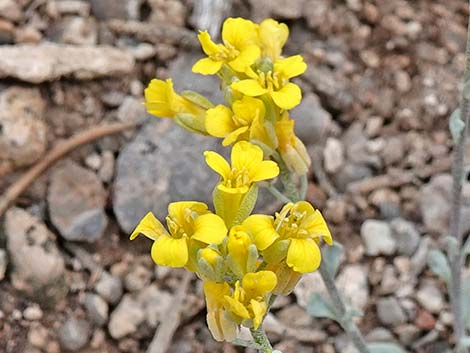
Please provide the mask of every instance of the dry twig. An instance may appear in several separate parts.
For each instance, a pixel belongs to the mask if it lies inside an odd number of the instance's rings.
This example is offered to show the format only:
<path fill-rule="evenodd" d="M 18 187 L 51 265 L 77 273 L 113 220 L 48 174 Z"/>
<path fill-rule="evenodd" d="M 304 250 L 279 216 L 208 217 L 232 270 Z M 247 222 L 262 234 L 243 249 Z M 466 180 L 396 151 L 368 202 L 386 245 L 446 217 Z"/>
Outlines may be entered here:
<path fill-rule="evenodd" d="M 147 350 L 147 353 L 166 353 L 171 343 L 174 334 L 180 323 L 182 307 L 188 290 L 190 281 L 192 277 L 192 273 L 186 271 L 178 288 L 172 304 L 168 309 L 164 320 L 159 327 Z"/>
<path fill-rule="evenodd" d="M 42 173 L 67 154 L 73 150 L 83 145 L 87 144 L 105 136 L 118 133 L 136 127 L 136 123 L 115 123 L 88 129 L 55 146 L 46 154 L 44 158 L 32 167 L 8 188 L 0 198 L 0 218 L 6 211 L 10 204 L 34 182 Z"/>

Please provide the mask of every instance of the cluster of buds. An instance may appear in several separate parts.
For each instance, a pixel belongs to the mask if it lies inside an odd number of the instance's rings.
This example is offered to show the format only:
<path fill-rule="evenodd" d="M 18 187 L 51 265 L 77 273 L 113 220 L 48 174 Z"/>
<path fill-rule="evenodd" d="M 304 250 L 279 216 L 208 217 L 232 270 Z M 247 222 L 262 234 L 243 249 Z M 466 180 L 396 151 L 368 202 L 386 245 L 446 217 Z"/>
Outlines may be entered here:
<path fill-rule="evenodd" d="M 210 101 L 196 92 L 184 91 L 179 94 L 174 91 L 171 79 L 165 81 L 153 79 L 145 91 L 147 112 L 160 117 L 170 118 L 189 131 L 221 138 L 224 146 L 232 146 L 230 163 L 215 151 L 204 152 L 207 165 L 221 176 L 213 191 L 214 212 L 210 211 L 206 204 L 194 201 L 175 202 L 168 205 L 167 228 L 150 212 L 144 217 L 131 235 L 131 240 L 142 234 L 153 240 L 150 257 L 160 266 L 183 267 L 196 274 L 202 280 L 207 306 L 207 323 L 215 340 L 234 341 L 240 325 L 256 330 L 262 323 L 274 295 L 288 295 L 304 273 L 315 271 L 320 264 L 321 256 L 319 245 L 322 240 L 331 245 L 332 237 L 321 213 L 306 201 L 288 202 L 276 215 L 252 214 L 258 195 L 258 183 L 275 178 L 286 168 L 288 172 L 304 176 L 311 162 L 304 145 L 294 134 L 294 122 L 287 111 L 300 103 L 301 89 L 288 80 L 303 73 L 307 67 L 300 55 L 281 57 L 282 48 L 288 37 L 287 26 L 269 18 L 259 24 L 240 18 L 229 18 L 224 23 L 222 31 L 223 44 L 215 44 L 206 30 L 197 36 L 207 57 L 196 62 L 192 71 L 205 75 L 218 75 L 227 105 L 214 106 Z"/>

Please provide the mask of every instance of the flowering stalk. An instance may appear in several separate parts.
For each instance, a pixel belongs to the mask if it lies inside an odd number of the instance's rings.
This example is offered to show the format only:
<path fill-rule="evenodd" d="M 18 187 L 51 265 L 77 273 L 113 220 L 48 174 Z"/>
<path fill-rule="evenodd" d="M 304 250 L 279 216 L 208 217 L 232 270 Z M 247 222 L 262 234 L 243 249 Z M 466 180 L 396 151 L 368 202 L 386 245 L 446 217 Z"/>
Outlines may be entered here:
<path fill-rule="evenodd" d="M 460 344 L 465 334 L 463 317 L 462 312 L 462 275 L 463 259 L 461 250 L 463 241 L 463 236 L 461 228 L 461 208 L 462 200 L 463 168 L 467 127 L 470 122 L 470 20 L 467 29 L 466 54 L 466 61 L 464 77 L 464 83 L 460 105 L 460 112 L 455 116 L 460 124 L 460 130 L 454 137 L 454 156 L 452 170 L 453 179 L 452 200 L 452 204 L 450 220 L 450 234 L 455 240 L 454 244 L 449 244 L 448 255 L 451 271 L 451 276 L 449 292 L 451 300 L 452 311 L 454 317 L 453 324 L 456 341 L 456 352 L 460 353 L 468 350 Z M 455 122 L 451 118 L 451 132 Z M 458 250 L 453 252 L 452 246 Z"/>
<path fill-rule="evenodd" d="M 371 353 L 367 346 L 364 338 L 361 332 L 353 320 L 352 316 L 348 314 L 346 307 L 342 299 L 333 277 L 327 269 L 325 263 L 325 259 L 320 263 L 319 271 L 333 304 L 338 322 L 345 331 L 357 350 L 361 353 Z M 291 177 L 284 178 L 281 178 L 286 192 L 290 200 L 295 201 L 299 201 L 298 197 L 299 193 L 296 189 Z M 279 175 L 283 175 L 282 164 L 280 164 L 281 170 Z"/>

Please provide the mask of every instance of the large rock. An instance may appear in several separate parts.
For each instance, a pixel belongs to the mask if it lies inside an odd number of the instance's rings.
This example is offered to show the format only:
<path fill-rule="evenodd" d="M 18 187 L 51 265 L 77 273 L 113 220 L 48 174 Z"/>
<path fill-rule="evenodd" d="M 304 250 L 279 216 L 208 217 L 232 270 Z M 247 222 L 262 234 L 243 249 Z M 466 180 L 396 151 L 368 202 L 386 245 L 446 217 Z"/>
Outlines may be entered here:
<path fill-rule="evenodd" d="M 173 79 L 175 90 L 179 92 L 183 90 L 192 90 L 201 94 L 215 104 L 220 104 L 224 102 L 223 96 L 220 89 L 219 90 L 220 82 L 216 76 L 194 74 L 191 69 L 195 62 L 203 56 L 202 54 L 189 52 L 181 54 L 175 61 L 174 59 L 169 68 L 168 75 Z"/>
<path fill-rule="evenodd" d="M 185 200 L 195 200 L 210 203 L 212 190 L 218 179 L 218 175 L 206 165 L 203 154 L 205 150 L 221 150 L 220 144 L 215 139 L 190 133 L 171 122 L 159 124 L 155 119 L 145 126 L 131 143 L 124 147 L 117 160 L 116 176 L 114 186 L 113 208 L 122 229 L 130 233 L 140 220 L 150 210 L 162 220 L 166 215 L 168 203 Z"/>
<path fill-rule="evenodd" d="M 300 104 L 290 111 L 290 115 L 295 121 L 295 131 L 297 136 L 306 144 L 322 144 L 331 128 L 331 122 L 332 118 L 330 113 L 325 110 L 321 105 L 319 98 L 314 93 L 310 93 L 303 97 Z"/>
<path fill-rule="evenodd" d="M 429 183 L 423 186 L 420 192 L 420 198 L 419 203 L 424 224 L 429 231 L 439 234 L 448 233 L 449 221 L 451 206 L 452 176 L 449 174 L 440 174 L 432 177 Z M 463 234 L 467 234 L 470 230 L 470 183 L 464 181 L 463 190 L 463 194 L 461 214 L 461 219 L 462 225 L 461 230 Z"/>
<path fill-rule="evenodd" d="M 44 113 L 46 105 L 38 89 L 34 88 L 23 88 L 14 86 L 1 92 L 0 97 L 0 165 L 3 163 L 10 163 L 16 166 L 26 166 L 38 160 L 45 152 L 47 145 L 47 141 L 46 137 L 47 127 L 44 121 Z"/>
<path fill-rule="evenodd" d="M 26 44 L 0 47 L 0 78 L 10 77 L 32 83 L 38 83 L 55 80 L 64 76 L 80 79 L 92 79 L 107 76 L 118 76 L 131 73 L 134 67 L 134 58 L 128 51 L 107 46 L 85 46 L 63 45 L 48 43 L 37 45 Z"/>
<path fill-rule="evenodd" d="M 93 242 L 102 236 L 108 222 L 104 208 L 106 203 L 106 192 L 98 176 L 89 170 L 84 168 L 72 161 L 68 160 L 55 169 L 51 177 L 51 181 L 48 194 L 49 211 L 52 223 L 57 227 L 63 237 L 68 240 Z"/>
<path fill-rule="evenodd" d="M 50 305 L 60 298 L 66 293 L 66 289 L 64 277 L 64 260 L 57 247 L 55 241 L 55 237 L 40 220 L 21 209 L 17 208 L 12 208 L 6 213 L 5 222 L 5 232 L 7 243 L 7 248 L 12 265 L 11 279 L 13 284 L 16 289 L 24 291 L 42 304 L 46 305 Z"/>
<path fill-rule="evenodd" d="M 62 327 L 59 332 L 59 336 L 60 342 L 63 348 L 70 351 L 77 351 L 84 347 L 88 343 L 91 332 L 90 326 L 87 321 L 83 320 L 79 320 L 73 317 L 71 317 L 66 321 Z"/>

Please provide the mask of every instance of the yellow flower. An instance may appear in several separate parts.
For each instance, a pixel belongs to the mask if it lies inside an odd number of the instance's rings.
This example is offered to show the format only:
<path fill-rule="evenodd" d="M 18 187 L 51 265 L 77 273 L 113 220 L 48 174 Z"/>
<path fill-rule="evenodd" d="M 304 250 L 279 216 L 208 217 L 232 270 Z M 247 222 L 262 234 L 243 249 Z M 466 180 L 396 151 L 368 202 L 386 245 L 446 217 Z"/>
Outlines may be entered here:
<path fill-rule="evenodd" d="M 246 273 L 255 271 L 257 266 L 258 257 L 259 257 L 257 249 L 252 239 L 248 233 L 244 231 L 243 226 L 235 226 L 230 229 L 227 244 L 228 257 L 227 259 L 229 267 L 236 276 L 242 278 Z"/>
<path fill-rule="evenodd" d="M 232 106 L 232 110 L 223 105 L 219 105 L 207 111 L 205 123 L 207 132 L 212 136 L 225 138 L 222 143 L 225 146 L 241 140 L 257 140 L 262 142 L 269 146 L 273 145 L 266 132 L 264 126 L 265 106 L 261 100 L 254 98 L 245 96 L 240 100 L 236 100 Z"/>
<path fill-rule="evenodd" d="M 178 94 L 174 91 L 172 79 L 168 79 L 165 81 L 157 79 L 153 79 L 144 91 L 145 99 L 145 105 L 149 113 L 158 117 L 167 118 L 173 118 L 180 113 L 187 113 L 195 115 L 200 115 L 205 113 L 204 109 Z"/>
<path fill-rule="evenodd" d="M 131 240 L 135 239 L 140 233 L 155 241 L 154 242 L 151 249 L 151 256 L 155 263 L 162 266 L 179 267 L 187 266 L 191 267 L 189 262 L 189 254 L 195 250 L 189 250 L 199 243 L 206 244 L 220 244 L 226 236 L 227 230 L 223 220 L 218 216 L 209 212 L 206 205 L 203 203 L 190 201 L 174 202 L 168 206 L 168 215 L 166 219 L 169 232 L 164 227 L 152 213 L 150 212 L 141 220 L 131 235 Z"/>
<path fill-rule="evenodd" d="M 277 264 L 268 264 L 265 269 L 274 272 L 278 280 L 276 286 L 273 290 L 273 294 L 285 296 L 290 294 L 296 285 L 302 277 L 302 273 L 296 272 L 285 263 L 282 262 Z"/>
<path fill-rule="evenodd" d="M 276 105 L 282 109 L 286 110 L 291 109 L 300 103 L 302 97 L 300 88 L 295 84 L 289 82 L 289 79 L 297 76 L 306 71 L 306 65 L 303 59 L 300 55 L 296 55 L 283 59 L 276 60 L 271 68 L 261 70 L 257 68 L 256 72 L 250 68 L 246 69 L 246 73 L 250 78 L 231 83 L 231 88 L 251 97 L 261 96 L 266 94 L 270 96 Z"/>
<path fill-rule="evenodd" d="M 153 79 L 144 91 L 145 99 L 145 105 L 148 113 L 158 117 L 174 119 L 177 123 L 190 131 L 205 134 L 205 119 L 206 109 L 210 108 L 213 106 L 208 100 L 194 92 L 187 91 L 185 96 L 180 95 L 175 92 L 173 87 L 173 83 L 171 79 L 164 81 L 157 79 Z"/>
<path fill-rule="evenodd" d="M 203 287 L 206 300 L 207 312 L 207 317 L 206 317 L 208 326 L 215 340 L 220 341 L 232 341 L 237 337 L 238 329 L 238 324 L 231 319 L 224 308 L 226 304 L 225 297 L 226 295 L 230 295 L 230 286 L 226 283 L 218 283 L 210 281 L 205 281 Z"/>
<path fill-rule="evenodd" d="M 243 72 L 260 57 L 260 48 L 256 45 L 257 39 L 257 26 L 251 21 L 240 18 L 229 18 L 223 23 L 222 34 L 223 44 L 217 44 L 213 42 L 207 31 L 201 31 L 198 36 L 204 53 L 209 57 L 201 59 L 195 63 L 192 69 L 193 72 L 207 75 L 216 74 L 222 67 L 225 63 L 232 69 L 237 72 Z"/>
<path fill-rule="evenodd" d="M 299 175 L 302 175 L 307 173 L 311 163 L 310 158 L 304 144 L 294 133 L 294 120 L 289 119 L 286 111 L 283 118 L 275 124 L 275 129 L 279 144 L 278 148 L 281 156 L 285 162 L 290 171 L 294 172 Z"/>
<path fill-rule="evenodd" d="M 258 31 L 259 33 L 260 46 L 262 50 L 262 56 L 270 58 L 272 62 L 273 62 L 280 58 L 283 46 L 286 42 L 289 35 L 289 31 L 288 27 L 284 23 L 280 23 L 272 19 L 266 19 L 260 23 Z"/>
<path fill-rule="evenodd" d="M 258 328 L 262 322 L 267 310 L 267 302 L 272 291 L 276 287 L 277 281 L 276 275 L 270 271 L 261 271 L 254 273 L 248 273 L 244 276 L 240 285 L 239 280 L 235 284 L 235 288 L 232 294 L 223 296 L 226 302 L 226 309 L 232 316 L 236 322 L 241 323 L 248 327 Z"/>
<path fill-rule="evenodd" d="M 278 236 L 275 239 L 262 253 L 264 259 L 267 263 L 274 264 L 278 264 L 285 260 L 286 264 L 295 271 L 301 273 L 305 273 L 315 271 L 321 263 L 321 253 L 318 245 L 319 241 L 323 238 L 327 244 L 332 245 L 332 238 L 327 225 L 320 211 L 314 209 L 312 205 L 305 201 L 301 201 L 294 204 L 290 202 L 284 206 L 280 213 L 277 213 L 275 219 L 266 219 L 265 227 L 250 227 L 249 223 L 244 225 L 256 236 L 261 237 L 260 231 L 266 234 L 276 232 Z"/>
<path fill-rule="evenodd" d="M 231 154 L 231 160 L 232 166 L 218 153 L 211 151 L 204 151 L 206 163 L 216 172 L 221 176 L 221 180 L 217 187 L 222 190 L 229 193 L 246 193 L 252 184 L 256 182 L 276 177 L 279 173 L 279 168 L 275 162 L 271 161 L 263 160 L 263 153 L 260 147 L 245 141 L 240 141 L 233 146 Z"/>

